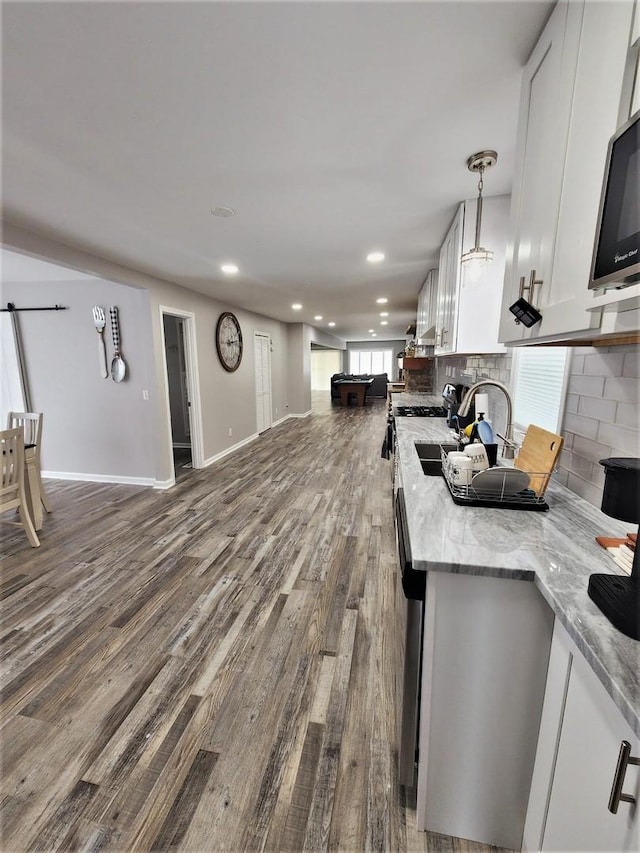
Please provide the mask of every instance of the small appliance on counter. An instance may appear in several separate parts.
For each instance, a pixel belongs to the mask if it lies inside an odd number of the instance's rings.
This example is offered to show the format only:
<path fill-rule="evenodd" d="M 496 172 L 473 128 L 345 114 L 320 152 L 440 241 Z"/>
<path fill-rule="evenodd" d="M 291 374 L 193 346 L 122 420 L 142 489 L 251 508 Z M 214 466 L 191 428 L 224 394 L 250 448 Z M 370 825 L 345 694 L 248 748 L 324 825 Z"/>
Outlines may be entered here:
<path fill-rule="evenodd" d="M 457 414 L 462 400 L 469 389 L 462 384 L 455 385 L 448 383 L 443 387 L 442 396 L 447 408 L 446 414 L 447 418 L 447 425 L 451 428 L 460 429 L 475 421 L 475 412 L 474 403 L 472 402 L 468 415 L 465 419 L 460 419 Z"/>
<path fill-rule="evenodd" d="M 640 640 L 640 563 L 636 541 L 630 577 L 606 574 L 594 574 L 589 577 L 588 595 L 617 629 L 633 639 Z M 640 523 L 640 458 L 610 458 L 599 461 L 605 469 L 605 482 L 601 509 L 608 515 L 622 521 Z"/>

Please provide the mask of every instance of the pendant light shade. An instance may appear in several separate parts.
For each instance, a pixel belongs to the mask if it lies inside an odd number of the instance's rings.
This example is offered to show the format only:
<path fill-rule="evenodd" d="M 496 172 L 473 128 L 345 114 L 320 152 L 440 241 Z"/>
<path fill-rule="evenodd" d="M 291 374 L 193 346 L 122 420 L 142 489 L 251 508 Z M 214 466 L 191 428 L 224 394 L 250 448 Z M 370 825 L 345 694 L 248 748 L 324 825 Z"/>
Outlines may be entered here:
<path fill-rule="evenodd" d="M 483 188 L 483 176 L 486 169 L 494 165 L 497 161 L 497 153 L 493 151 L 483 151 L 470 156 L 467 162 L 467 166 L 470 171 L 479 173 L 477 209 L 476 214 L 475 243 L 472 249 L 462 254 L 461 263 L 469 267 L 475 267 L 484 265 L 493 261 L 493 252 L 481 246 L 480 242 L 483 202 L 482 194 Z"/>

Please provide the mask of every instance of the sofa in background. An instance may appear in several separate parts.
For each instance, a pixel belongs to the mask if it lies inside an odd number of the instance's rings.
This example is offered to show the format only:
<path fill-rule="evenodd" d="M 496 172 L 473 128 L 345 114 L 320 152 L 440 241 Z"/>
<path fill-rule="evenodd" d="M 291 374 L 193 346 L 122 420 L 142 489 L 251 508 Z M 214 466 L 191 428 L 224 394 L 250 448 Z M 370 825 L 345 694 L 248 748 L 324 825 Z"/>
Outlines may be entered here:
<path fill-rule="evenodd" d="M 341 373 L 335 374 L 331 377 L 331 400 L 340 399 L 340 391 L 339 386 L 335 383 L 339 380 L 357 380 L 374 379 L 373 383 L 367 391 L 367 397 L 378 397 L 387 398 L 387 392 L 388 374 L 386 373 L 371 375 L 373 374 L 363 374 L 359 375 Z"/>

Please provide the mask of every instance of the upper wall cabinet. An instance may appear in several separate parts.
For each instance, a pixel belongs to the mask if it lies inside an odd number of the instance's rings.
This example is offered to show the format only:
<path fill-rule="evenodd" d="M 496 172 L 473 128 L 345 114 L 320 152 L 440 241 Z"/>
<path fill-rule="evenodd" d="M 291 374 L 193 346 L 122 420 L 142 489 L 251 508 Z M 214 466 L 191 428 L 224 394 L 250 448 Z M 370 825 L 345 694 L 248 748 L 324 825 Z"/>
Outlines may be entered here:
<path fill-rule="evenodd" d="M 513 344 L 597 335 L 603 332 L 601 311 L 589 311 L 593 306 L 593 293 L 587 290 L 608 141 L 618 123 L 633 13 L 633 0 L 611 3 L 599 3 L 559 0 L 523 73 L 510 231 L 500 323 L 499 340 Z M 521 295 L 540 310 L 543 320 L 529 329 L 517 324 L 508 309 Z"/>
<path fill-rule="evenodd" d="M 438 273 L 438 269 L 433 269 L 429 271 L 420 291 L 418 301 L 417 321 L 416 328 L 416 337 L 422 345 L 433 345 L 435 342 L 435 332 L 437 301 Z"/>
<path fill-rule="evenodd" d="M 504 348 L 498 341 L 498 325 L 504 276 L 506 239 L 508 231 L 510 196 L 483 198 L 481 244 L 494 252 L 493 262 L 478 268 L 461 265 L 461 255 L 474 247 L 477 200 L 473 199 L 461 203 L 440 250 L 440 261 L 437 297 L 435 354 L 439 355 L 451 353 L 474 354 L 503 352 Z"/>

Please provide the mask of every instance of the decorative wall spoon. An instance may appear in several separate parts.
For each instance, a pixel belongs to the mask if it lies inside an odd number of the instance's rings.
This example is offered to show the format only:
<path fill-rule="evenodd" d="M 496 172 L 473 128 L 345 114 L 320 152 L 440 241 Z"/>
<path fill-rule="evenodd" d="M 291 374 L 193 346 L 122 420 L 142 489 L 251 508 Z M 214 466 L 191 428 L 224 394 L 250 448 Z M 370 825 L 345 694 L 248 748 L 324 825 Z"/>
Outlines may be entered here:
<path fill-rule="evenodd" d="M 119 345 L 120 339 L 118 312 L 117 306 L 110 306 L 110 311 L 111 329 L 114 348 L 114 356 L 111 363 L 111 374 L 113 381 L 119 383 L 125 378 L 126 372 L 126 364 L 120 353 Z"/>

